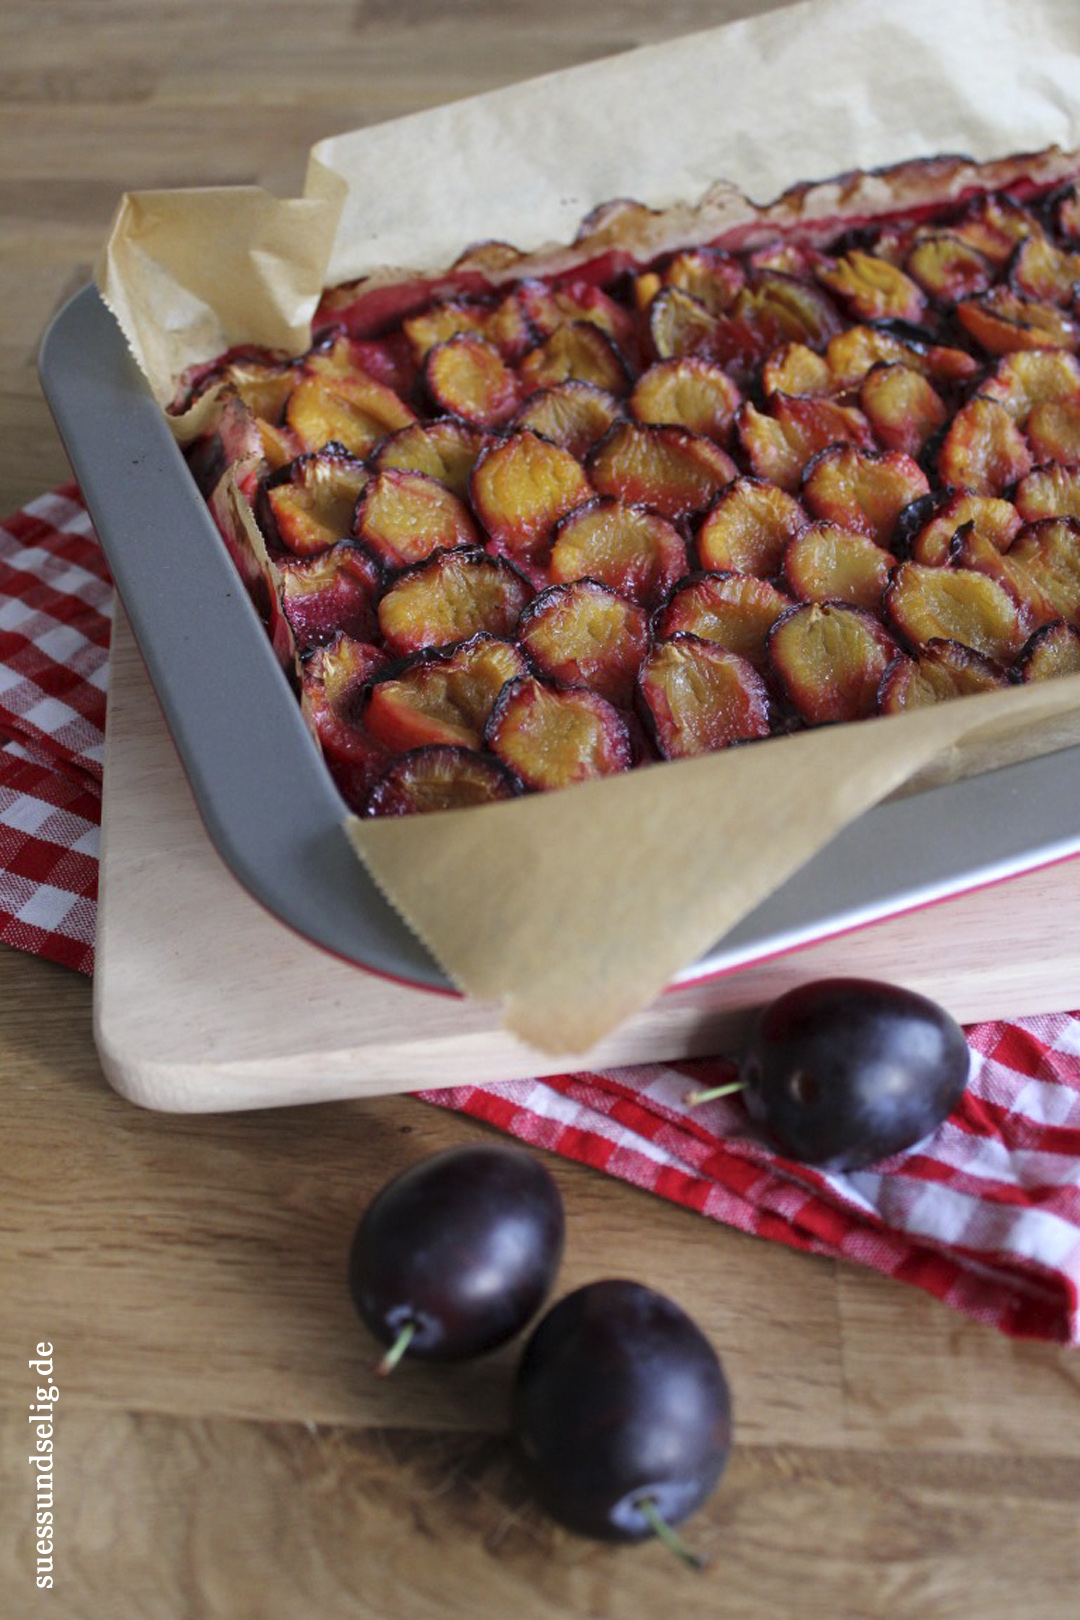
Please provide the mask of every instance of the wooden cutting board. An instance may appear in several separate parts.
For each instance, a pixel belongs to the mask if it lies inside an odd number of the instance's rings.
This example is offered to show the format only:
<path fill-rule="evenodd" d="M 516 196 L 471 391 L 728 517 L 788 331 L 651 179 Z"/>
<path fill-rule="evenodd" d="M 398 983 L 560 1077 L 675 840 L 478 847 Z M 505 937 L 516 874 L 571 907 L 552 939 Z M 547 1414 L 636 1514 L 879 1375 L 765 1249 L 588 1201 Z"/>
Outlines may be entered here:
<path fill-rule="evenodd" d="M 722 1052 L 746 1020 L 747 1011 L 795 982 L 832 973 L 874 975 L 907 984 L 942 1001 L 964 1022 L 1080 1007 L 1080 859 L 1073 859 L 768 959 L 696 986 L 669 992 L 590 1052 L 572 1060 L 544 1058 L 501 1030 L 497 1009 L 450 995 L 407 987 L 333 958 L 269 915 L 232 877 L 209 841 L 123 614 L 115 626 L 111 655 L 99 920 L 95 978 L 95 1035 L 107 1078 L 124 1096 L 150 1108 L 202 1112 L 296 1104 Z"/>

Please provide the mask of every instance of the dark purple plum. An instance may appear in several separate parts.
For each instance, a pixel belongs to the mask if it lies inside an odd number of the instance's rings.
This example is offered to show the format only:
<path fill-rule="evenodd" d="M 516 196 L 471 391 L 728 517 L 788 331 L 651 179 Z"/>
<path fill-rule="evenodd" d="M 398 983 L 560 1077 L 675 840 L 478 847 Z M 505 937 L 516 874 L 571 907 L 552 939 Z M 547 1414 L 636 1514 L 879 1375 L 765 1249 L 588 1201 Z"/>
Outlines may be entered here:
<path fill-rule="evenodd" d="M 958 1104 L 969 1078 L 970 1054 L 962 1029 L 945 1010 L 930 999 L 899 986 L 860 978 L 832 978 L 808 982 L 778 997 L 762 1011 L 739 1061 L 746 1107 L 788 1157 L 834 1171 L 856 1170 L 901 1151 L 928 1137 Z"/>
<path fill-rule="evenodd" d="M 629 1280 L 611 1279 L 588 1284 L 562 1297 L 533 1329 L 520 1360 L 513 1396 L 512 1430 L 535 1499 L 556 1519 L 578 1533 L 604 1540 L 635 1541 L 664 1532 L 688 1518 L 708 1498 L 723 1472 L 731 1446 L 731 1399 L 720 1359 L 700 1329 L 679 1306 L 654 1290 Z"/>
<path fill-rule="evenodd" d="M 362 1320 L 378 1340 L 389 1348 L 379 1368 L 386 1373 L 404 1355 L 439 1361 L 463 1360 L 492 1350 L 515 1336 L 539 1310 L 554 1283 L 561 1260 L 566 1226 L 562 1202 L 553 1178 L 535 1157 L 521 1149 L 495 1144 L 472 1144 L 439 1152 L 405 1170 L 380 1191 L 359 1221 L 349 1256 L 349 1289 Z"/>

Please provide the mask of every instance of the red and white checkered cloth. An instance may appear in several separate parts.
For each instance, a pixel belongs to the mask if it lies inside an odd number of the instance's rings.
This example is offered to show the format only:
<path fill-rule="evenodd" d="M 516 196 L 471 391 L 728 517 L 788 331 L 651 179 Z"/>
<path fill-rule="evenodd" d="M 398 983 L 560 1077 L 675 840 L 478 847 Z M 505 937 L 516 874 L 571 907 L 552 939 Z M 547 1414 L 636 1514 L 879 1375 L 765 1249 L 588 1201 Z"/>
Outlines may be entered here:
<path fill-rule="evenodd" d="M 1080 1011 L 969 1028 L 973 1078 L 961 1106 L 928 1143 L 870 1171 L 830 1176 L 780 1159 L 761 1144 L 736 1097 L 689 1109 L 686 1092 L 712 1083 L 724 1065 L 703 1061 L 426 1092 L 427 1101 L 486 1121 L 527 1143 L 581 1161 L 748 1233 L 869 1267 L 924 1289 L 958 1310 L 1007 1334 L 1080 1344 L 1080 1017 Z M 106 567 L 75 487 L 68 487 L 32 503 L 0 527 L 0 941 L 90 972 L 92 967 L 111 588 Z"/>

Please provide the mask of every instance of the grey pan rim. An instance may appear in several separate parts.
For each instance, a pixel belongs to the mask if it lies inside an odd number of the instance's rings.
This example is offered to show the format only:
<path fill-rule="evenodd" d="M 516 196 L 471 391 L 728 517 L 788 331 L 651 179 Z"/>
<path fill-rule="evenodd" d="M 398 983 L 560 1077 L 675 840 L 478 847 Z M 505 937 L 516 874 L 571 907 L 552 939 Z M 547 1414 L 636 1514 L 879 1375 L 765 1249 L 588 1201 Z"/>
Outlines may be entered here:
<path fill-rule="evenodd" d="M 320 760 L 300 709 L 166 422 L 112 314 L 92 285 L 77 293 L 55 316 L 40 345 L 39 378 L 210 840 L 238 882 L 276 919 L 340 959 L 422 989 L 455 992 L 451 980 L 378 889 L 349 846 L 343 827 L 348 810 Z M 838 835 L 704 956 L 674 977 L 673 985 L 687 985 L 1080 853 L 1080 746 L 876 806 Z"/>

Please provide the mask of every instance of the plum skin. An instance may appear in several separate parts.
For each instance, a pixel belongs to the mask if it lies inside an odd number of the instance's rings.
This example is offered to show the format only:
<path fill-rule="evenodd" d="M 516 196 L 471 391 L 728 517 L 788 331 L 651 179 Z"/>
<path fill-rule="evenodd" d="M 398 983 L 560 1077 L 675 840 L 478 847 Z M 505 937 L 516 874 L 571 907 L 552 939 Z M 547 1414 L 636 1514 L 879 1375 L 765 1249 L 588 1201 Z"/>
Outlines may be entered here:
<path fill-rule="evenodd" d="M 384 1186 L 361 1217 L 349 1251 L 348 1288 L 361 1319 L 381 1344 L 392 1345 L 406 1326 L 413 1327 L 406 1354 L 421 1359 L 455 1361 L 486 1353 L 513 1338 L 540 1309 L 556 1278 L 564 1247 L 565 1217 L 561 1198 L 551 1175 L 535 1157 L 521 1149 L 483 1142 L 442 1150 L 409 1167 Z"/>
<path fill-rule="evenodd" d="M 575 1532 L 605 1541 L 638 1541 L 655 1534 L 655 1527 L 641 1505 L 645 1498 L 670 1527 L 683 1522 L 708 1498 L 726 1467 L 732 1441 L 731 1397 L 719 1356 L 696 1324 L 675 1302 L 641 1284 L 617 1278 L 587 1284 L 562 1297 L 533 1329 L 519 1362 L 512 1400 L 512 1434 L 535 1499 L 551 1516 Z"/>
<path fill-rule="evenodd" d="M 832 978 L 806 983 L 776 998 L 763 1011 L 739 1060 L 747 1109 L 787 1156 L 832 1171 L 858 1170 L 901 1151 L 928 1137 L 959 1103 L 970 1074 L 970 1053 L 962 1029 L 942 1007 L 926 997 L 896 985 L 860 978 Z"/>

